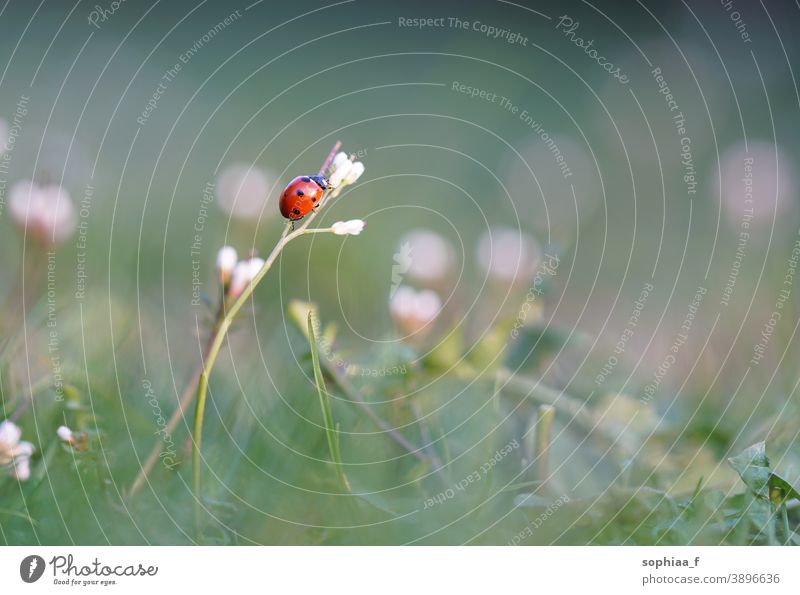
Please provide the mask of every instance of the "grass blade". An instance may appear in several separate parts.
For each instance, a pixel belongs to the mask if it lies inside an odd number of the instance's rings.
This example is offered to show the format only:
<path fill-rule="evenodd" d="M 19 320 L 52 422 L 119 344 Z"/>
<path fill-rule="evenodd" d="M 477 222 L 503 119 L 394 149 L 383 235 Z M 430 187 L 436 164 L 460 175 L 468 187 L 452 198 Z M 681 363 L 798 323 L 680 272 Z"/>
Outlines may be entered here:
<path fill-rule="evenodd" d="M 327 440 L 332 460 L 334 464 L 339 481 L 347 492 L 351 491 L 348 481 L 343 468 L 340 449 L 338 428 L 334 423 L 329 398 L 319 360 L 318 348 L 311 311 L 307 315 L 308 334 L 315 380 L 326 431 Z"/>

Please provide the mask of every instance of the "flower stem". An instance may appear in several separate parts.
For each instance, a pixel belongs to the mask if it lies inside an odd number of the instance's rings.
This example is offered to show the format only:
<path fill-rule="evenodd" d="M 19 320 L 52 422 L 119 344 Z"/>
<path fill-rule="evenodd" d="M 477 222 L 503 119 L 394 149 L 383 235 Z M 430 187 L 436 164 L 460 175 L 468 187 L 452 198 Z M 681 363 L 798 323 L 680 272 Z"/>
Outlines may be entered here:
<path fill-rule="evenodd" d="M 319 171 L 319 175 L 322 176 L 331 164 L 336 154 L 339 150 L 341 146 L 341 141 L 336 141 L 325 160 L 322 166 Z"/>
<path fill-rule="evenodd" d="M 201 482 L 202 476 L 201 461 L 202 432 L 209 379 L 221 348 L 234 319 L 244 304 L 254 292 L 256 287 L 268 272 L 283 249 L 290 241 L 302 235 L 323 232 L 330 232 L 330 229 L 306 229 L 317 214 L 316 210 L 310 214 L 302 225 L 293 231 L 290 231 L 292 223 L 287 224 L 279 240 L 265 261 L 266 262 L 236 300 L 225 309 L 217 331 L 214 335 L 199 378 L 193 430 L 193 452 L 192 456 L 193 478 L 193 489 L 195 500 L 195 522 L 198 536 L 200 532 L 202 510 L 201 497 Z M 324 195 L 319 204 L 324 204 L 326 198 Z"/>
<path fill-rule="evenodd" d="M 549 476 L 549 453 L 551 441 L 552 427 L 553 421 L 555 414 L 555 408 L 551 405 L 547 404 L 543 404 L 538 407 L 537 420 L 535 430 L 535 451 L 534 460 L 536 463 L 536 479 L 540 481 L 540 490 L 544 493 L 547 489 L 547 483 Z"/>

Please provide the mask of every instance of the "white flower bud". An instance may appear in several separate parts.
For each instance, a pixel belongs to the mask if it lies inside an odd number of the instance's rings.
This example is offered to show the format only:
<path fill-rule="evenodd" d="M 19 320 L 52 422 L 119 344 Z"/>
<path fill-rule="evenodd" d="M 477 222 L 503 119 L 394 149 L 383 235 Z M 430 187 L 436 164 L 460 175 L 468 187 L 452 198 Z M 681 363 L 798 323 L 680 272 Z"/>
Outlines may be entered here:
<path fill-rule="evenodd" d="M 362 162 L 358 161 L 353 163 L 352 166 L 347 174 L 344 178 L 343 183 L 346 184 L 351 184 L 355 183 L 358 179 L 365 171 L 365 167 Z"/>
<path fill-rule="evenodd" d="M 230 283 L 233 271 L 238 261 L 237 251 L 232 246 L 224 246 L 218 251 L 216 262 L 216 267 L 219 279 L 223 286 L 227 286 Z"/>
<path fill-rule="evenodd" d="M 228 292 L 228 296 L 233 300 L 237 299 L 266 263 L 263 259 L 256 257 L 252 257 L 241 261 L 234 268 Z"/>
<path fill-rule="evenodd" d="M 19 481 L 27 481 L 30 476 L 30 466 L 28 457 L 24 457 L 16 460 L 12 471 L 11 472 L 12 477 L 15 477 Z"/>
<path fill-rule="evenodd" d="M 18 459 L 26 458 L 31 457 L 35 449 L 32 443 L 24 441 L 21 441 L 17 446 L 14 452 L 14 456 Z"/>
<path fill-rule="evenodd" d="M 336 188 L 343 184 L 344 180 L 352 169 L 352 162 L 348 161 L 343 162 L 340 166 L 335 169 L 329 177 L 329 183 L 331 187 Z"/>
<path fill-rule="evenodd" d="M 17 445 L 21 437 L 21 429 L 13 422 L 9 420 L 4 420 L 0 425 L 0 454 L 5 450 L 9 450 Z"/>
<path fill-rule="evenodd" d="M 57 436 L 61 441 L 65 443 L 70 444 L 74 441 L 74 437 L 73 433 L 69 427 L 63 425 L 58 428 L 56 432 Z"/>
<path fill-rule="evenodd" d="M 329 184 L 333 189 L 348 184 L 347 179 L 354 165 L 347 153 L 343 152 L 337 153 L 332 162 L 329 171 L 329 177 L 328 175 Z"/>
<path fill-rule="evenodd" d="M 77 226 L 77 217 L 74 204 L 68 192 L 57 184 L 40 185 L 31 181 L 22 181 L 17 183 L 11 188 L 9 198 L 9 209 L 14 220 L 21 229 L 26 229 L 33 238 L 45 244 L 58 244 L 71 236 Z"/>
<path fill-rule="evenodd" d="M 407 286 L 400 286 L 390 300 L 390 312 L 394 321 L 402 332 L 410 335 L 419 333 L 426 334 L 430 329 L 431 324 L 438 316 L 442 307 L 442 302 L 438 295 L 430 290 L 417 291 Z"/>
<path fill-rule="evenodd" d="M 335 222 L 331 228 L 336 235 L 359 235 L 366 225 L 365 221 L 358 219 L 354 219 L 352 220 Z"/>
<path fill-rule="evenodd" d="M 338 152 L 335 156 L 331 163 L 329 170 L 331 174 L 339 168 L 345 164 L 345 162 L 350 162 L 349 156 L 344 152 Z"/>

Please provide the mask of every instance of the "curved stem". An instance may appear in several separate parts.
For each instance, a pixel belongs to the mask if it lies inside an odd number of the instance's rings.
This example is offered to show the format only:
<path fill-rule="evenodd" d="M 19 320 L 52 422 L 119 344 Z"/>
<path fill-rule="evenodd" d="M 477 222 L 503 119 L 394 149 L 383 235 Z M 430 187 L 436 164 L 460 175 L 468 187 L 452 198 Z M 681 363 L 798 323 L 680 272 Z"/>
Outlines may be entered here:
<path fill-rule="evenodd" d="M 195 499 L 195 520 L 198 533 L 200 527 L 201 503 L 200 498 L 202 433 L 209 378 L 227 334 L 236 315 L 255 290 L 257 286 L 267 273 L 285 246 L 292 240 L 302 235 L 323 232 L 330 232 L 330 229 L 306 229 L 317 213 L 312 213 L 301 227 L 287 234 L 290 228 L 288 223 L 281 237 L 262 267 L 236 300 L 225 310 L 217 331 L 214 335 L 208 353 L 206 361 L 202 363 L 202 369 L 198 383 L 197 398 L 193 428 L 193 453 L 192 457 L 193 475 L 193 488 Z"/>
<path fill-rule="evenodd" d="M 324 175 L 326 171 L 331 164 L 335 156 L 339 150 L 341 146 L 341 141 L 336 141 L 326 158 L 321 167 L 319 171 L 320 176 Z"/>
<path fill-rule="evenodd" d="M 224 340 L 235 316 L 269 270 L 284 247 L 293 239 L 305 233 L 314 233 L 315 230 L 306 230 L 318 213 L 315 209 L 298 229 L 293 229 L 294 222 L 287 223 L 278 242 L 259 271 L 237 299 L 226 309 L 223 301 L 224 316 L 219 322 L 219 327 L 213 335 L 206 359 L 201 365 L 202 370 L 199 378 L 193 430 L 193 488 L 195 499 L 195 516 L 196 532 L 200 534 L 201 503 L 200 499 L 201 469 L 200 465 L 203 423 L 209 378 Z M 327 168 L 342 143 L 337 141 L 323 164 L 321 173 Z M 331 195 L 331 191 L 326 191 L 319 202 L 319 207 L 323 206 Z"/>

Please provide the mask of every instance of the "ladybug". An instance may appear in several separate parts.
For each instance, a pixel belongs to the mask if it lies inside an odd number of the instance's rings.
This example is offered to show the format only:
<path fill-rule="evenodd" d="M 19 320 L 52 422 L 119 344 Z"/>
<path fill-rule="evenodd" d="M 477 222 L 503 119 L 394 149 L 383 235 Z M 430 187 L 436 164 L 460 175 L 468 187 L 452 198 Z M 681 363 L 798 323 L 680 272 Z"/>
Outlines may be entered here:
<path fill-rule="evenodd" d="M 279 206 L 282 216 L 293 221 L 301 219 L 319 205 L 324 193 L 329 187 L 329 180 L 323 176 L 301 176 L 293 179 L 284 190 L 280 197 Z"/>

